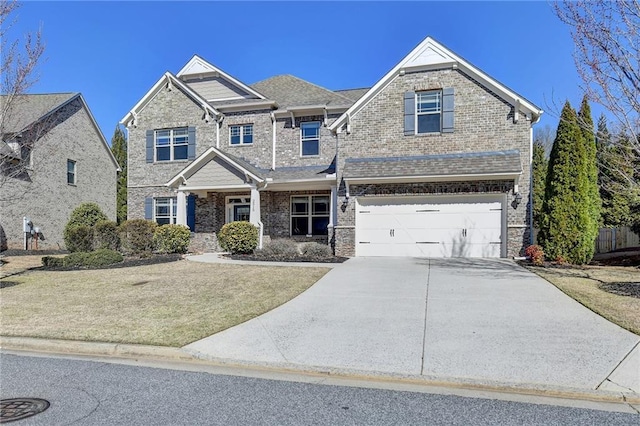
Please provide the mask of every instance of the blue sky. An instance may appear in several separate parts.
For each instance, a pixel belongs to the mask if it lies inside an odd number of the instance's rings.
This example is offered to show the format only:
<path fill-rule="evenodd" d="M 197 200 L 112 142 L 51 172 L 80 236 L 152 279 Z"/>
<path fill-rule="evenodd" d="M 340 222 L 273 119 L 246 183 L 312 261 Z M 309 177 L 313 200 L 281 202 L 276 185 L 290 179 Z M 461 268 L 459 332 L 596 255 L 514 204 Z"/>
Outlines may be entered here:
<path fill-rule="evenodd" d="M 538 126 L 557 125 L 557 114 L 566 98 L 576 107 L 582 95 L 572 57 L 573 47 L 568 28 L 557 19 L 547 1 L 520 2 L 45 2 L 26 1 L 18 11 L 11 33 L 12 39 L 41 27 L 46 44 L 45 57 L 38 69 L 39 82 L 31 89 L 32 93 L 63 92 L 82 92 L 107 139 L 111 139 L 116 124 L 144 95 L 166 70 L 176 73 L 195 53 L 249 85 L 277 74 L 291 74 L 330 89 L 370 87 L 427 36 L 431 36 L 490 75 L 544 109 L 545 113 Z M 594 116 L 601 111 L 594 106 Z"/>

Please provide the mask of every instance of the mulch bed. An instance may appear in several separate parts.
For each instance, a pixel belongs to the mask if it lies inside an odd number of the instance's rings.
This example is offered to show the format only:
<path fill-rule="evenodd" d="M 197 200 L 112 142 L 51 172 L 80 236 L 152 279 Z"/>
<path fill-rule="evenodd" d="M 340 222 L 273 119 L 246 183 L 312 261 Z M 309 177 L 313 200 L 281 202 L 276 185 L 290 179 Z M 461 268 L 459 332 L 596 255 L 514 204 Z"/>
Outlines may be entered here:
<path fill-rule="evenodd" d="M 245 255 L 237 254 L 233 255 L 227 254 L 222 256 L 226 258 L 234 260 L 278 262 L 296 262 L 319 263 L 341 263 L 349 259 L 346 257 L 335 257 L 323 258 L 295 257 L 272 257 L 249 255 Z"/>
<path fill-rule="evenodd" d="M 624 252 L 621 252 L 620 256 L 611 257 L 604 259 L 594 260 L 589 264 L 596 266 L 615 266 L 636 267 L 640 267 L 640 255 L 624 255 Z"/>
<path fill-rule="evenodd" d="M 603 283 L 598 286 L 604 291 L 618 295 L 624 296 L 628 296 L 636 298 L 640 298 L 640 282 L 615 282 L 611 283 Z"/>

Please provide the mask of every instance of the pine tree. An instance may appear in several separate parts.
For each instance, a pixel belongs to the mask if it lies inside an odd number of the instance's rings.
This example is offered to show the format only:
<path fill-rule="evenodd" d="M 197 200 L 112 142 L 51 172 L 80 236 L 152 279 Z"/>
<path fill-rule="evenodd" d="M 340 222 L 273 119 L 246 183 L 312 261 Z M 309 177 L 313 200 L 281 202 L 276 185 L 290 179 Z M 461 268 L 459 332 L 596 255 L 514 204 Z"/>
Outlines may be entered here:
<path fill-rule="evenodd" d="M 117 188 L 117 221 L 119 224 L 127 219 L 127 142 L 124 133 L 120 127 L 121 126 L 116 126 L 111 142 L 111 150 L 118 163 L 121 170 L 118 175 Z"/>
<path fill-rule="evenodd" d="M 548 164 L 545 154 L 545 147 L 541 141 L 535 141 L 533 147 L 532 171 L 533 185 L 533 226 L 538 229 L 542 228 L 544 220 L 543 206 L 545 193 L 545 182 L 547 174 Z"/>
<path fill-rule="evenodd" d="M 589 231 L 589 226 L 593 223 L 590 216 L 588 174 L 585 159 L 586 155 L 583 137 L 576 112 L 567 100 L 563 108 L 550 156 L 547 177 L 545 185 L 545 198 L 543 206 L 544 222 L 539 235 L 540 242 L 548 258 L 555 259 L 561 258 L 571 263 L 582 264 L 589 261 L 594 251 L 593 242 L 587 243 L 584 233 Z"/>
<path fill-rule="evenodd" d="M 590 222 L 583 233 L 585 239 L 584 243 L 586 247 L 590 246 L 594 249 L 586 254 L 590 261 L 595 251 L 595 241 L 598 235 L 601 221 L 601 215 L 602 203 L 599 192 L 598 181 L 597 150 L 594 131 L 594 125 L 589 104 L 586 95 L 583 97 L 580 109 L 578 113 L 578 118 L 581 129 L 585 155 L 583 160 L 586 171 L 587 199 Z"/>

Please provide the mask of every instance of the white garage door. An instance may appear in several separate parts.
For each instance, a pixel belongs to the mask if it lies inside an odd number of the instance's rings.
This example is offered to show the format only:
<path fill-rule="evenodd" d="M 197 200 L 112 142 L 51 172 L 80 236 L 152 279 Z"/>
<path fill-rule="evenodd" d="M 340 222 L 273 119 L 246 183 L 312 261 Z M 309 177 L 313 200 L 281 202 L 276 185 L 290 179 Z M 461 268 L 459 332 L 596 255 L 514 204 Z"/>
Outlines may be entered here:
<path fill-rule="evenodd" d="M 363 197 L 357 199 L 356 210 L 356 256 L 456 257 L 500 257 L 503 252 L 502 230 L 503 204 L 500 196 L 470 197 L 397 198 Z"/>

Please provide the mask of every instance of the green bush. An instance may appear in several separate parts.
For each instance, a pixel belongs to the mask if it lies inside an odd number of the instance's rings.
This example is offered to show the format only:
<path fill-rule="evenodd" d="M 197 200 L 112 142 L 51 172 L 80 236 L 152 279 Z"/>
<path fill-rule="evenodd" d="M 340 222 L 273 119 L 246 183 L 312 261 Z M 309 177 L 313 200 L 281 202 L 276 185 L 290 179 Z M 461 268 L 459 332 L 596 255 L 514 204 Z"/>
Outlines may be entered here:
<path fill-rule="evenodd" d="M 233 254 L 247 254 L 252 253 L 257 246 L 258 242 L 258 228 L 246 221 L 239 221 L 226 224 L 222 227 L 217 236 L 220 244 L 223 249 Z"/>
<path fill-rule="evenodd" d="M 108 221 L 101 221 L 97 223 L 94 228 L 94 232 L 93 249 L 105 249 L 118 250 L 120 247 L 120 238 L 118 226 L 116 222 L 106 220 Z"/>
<path fill-rule="evenodd" d="M 154 235 L 154 245 L 156 250 L 161 253 L 165 253 L 169 254 L 174 253 L 186 253 L 188 248 L 191 236 L 191 233 L 188 227 L 181 225 L 166 224 L 156 228 Z"/>
<path fill-rule="evenodd" d="M 106 266 L 121 262 L 123 261 L 123 257 L 119 252 L 107 249 L 101 249 L 90 252 L 78 252 L 72 253 L 62 259 L 64 267 L 97 267 Z"/>
<path fill-rule="evenodd" d="M 71 252 L 84 252 L 91 251 L 93 247 L 93 230 L 90 226 L 82 225 L 77 225 L 73 226 L 67 226 L 64 231 L 64 239 L 67 250 Z"/>
<path fill-rule="evenodd" d="M 64 258 L 49 256 L 45 256 L 41 258 L 43 266 L 46 267 L 63 267 L 64 265 Z"/>
<path fill-rule="evenodd" d="M 142 219 L 127 220 L 120 226 L 121 234 L 121 247 L 125 252 L 133 254 L 141 254 L 153 252 L 154 235 L 157 224 L 154 222 Z"/>
<path fill-rule="evenodd" d="M 255 255 L 258 257 L 272 259 L 282 259 L 295 258 L 299 256 L 298 246 L 295 241 L 286 239 L 275 239 L 263 245 L 263 248 L 255 251 Z"/>
<path fill-rule="evenodd" d="M 315 242 L 309 242 L 301 245 L 300 247 L 302 256 L 307 258 L 314 259 L 324 259 L 334 257 L 330 246 L 324 244 L 320 244 Z"/>
<path fill-rule="evenodd" d="M 89 202 L 81 204 L 73 210 L 63 232 L 63 236 L 66 248 L 71 252 L 82 251 L 91 251 L 93 244 L 93 235 L 92 228 L 99 222 L 109 220 L 96 203 Z M 85 235 L 87 227 L 91 231 L 89 236 Z"/>

